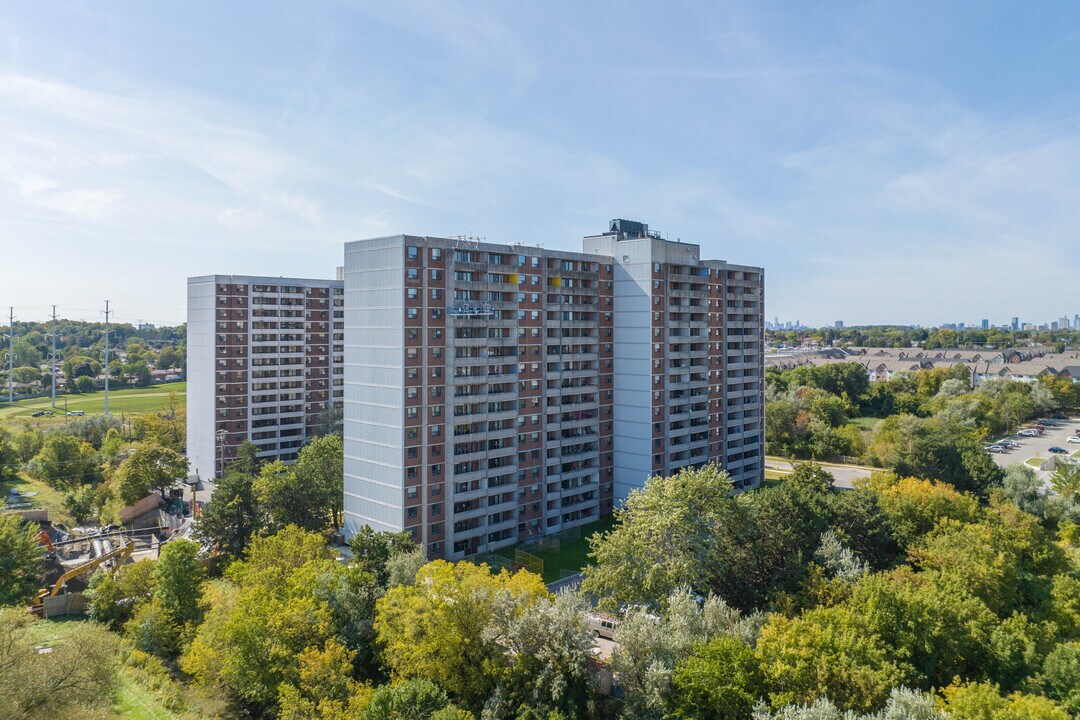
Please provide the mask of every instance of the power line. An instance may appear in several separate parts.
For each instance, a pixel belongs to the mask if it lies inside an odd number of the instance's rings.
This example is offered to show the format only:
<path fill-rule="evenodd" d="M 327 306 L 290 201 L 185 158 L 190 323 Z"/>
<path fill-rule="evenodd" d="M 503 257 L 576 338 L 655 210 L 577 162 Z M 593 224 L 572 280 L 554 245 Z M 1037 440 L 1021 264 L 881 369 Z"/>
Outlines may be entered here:
<path fill-rule="evenodd" d="M 105 319 L 104 342 L 104 373 L 105 377 L 104 390 L 104 413 L 107 418 L 109 415 L 109 379 L 110 375 L 109 370 L 109 318 L 110 314 L 109 301 L 105 300 Z"/>

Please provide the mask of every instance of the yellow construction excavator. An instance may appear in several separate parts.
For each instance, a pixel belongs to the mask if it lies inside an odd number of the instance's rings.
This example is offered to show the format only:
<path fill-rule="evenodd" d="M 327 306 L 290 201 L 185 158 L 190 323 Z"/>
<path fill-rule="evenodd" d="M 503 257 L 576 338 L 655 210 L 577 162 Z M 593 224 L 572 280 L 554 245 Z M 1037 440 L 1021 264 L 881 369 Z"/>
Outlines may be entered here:
<path fill-rule="evenodd" d="M 134 541 L 130 541 L 108 552 L 101 554 L 96 557 L 66 571 L 58 578 L 51 588 L 42 588 L 33 599 L 33 608 L 40 608 L 44 606 L 45 598 L 59 595 L 65 584 L 74 577 L 86 572 L 92 571 L 110 560 L 117 559 L 114 568 L 119 569 L 132 555 L 135 545 Z"/>

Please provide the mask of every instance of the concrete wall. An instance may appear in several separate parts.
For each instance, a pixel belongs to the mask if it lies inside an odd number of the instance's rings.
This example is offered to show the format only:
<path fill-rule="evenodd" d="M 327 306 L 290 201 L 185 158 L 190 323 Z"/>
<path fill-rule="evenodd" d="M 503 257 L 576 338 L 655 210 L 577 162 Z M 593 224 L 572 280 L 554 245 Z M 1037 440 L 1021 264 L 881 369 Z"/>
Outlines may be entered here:
<path fill-rule="evenodd" d="M 344 465 L 344 533 L 350 538 L 364 524 L 377 530 L 400 531 L 404 526 L 404 357 L 404 268 L 405 238 L 401 235 L 347 243 L 345 247 L 345 328 Z"/>
<path fill-rule="evenodd" d="M 188 279 L 187 325 L 187 370 L 186 421 L 187 433 L 186 448 L 190 466 L 189 472 L 198 474 L 201 479 L 209 479 L 216 475 L 216 458 L 214 402 L 215 372 L 215 275 Z"/>

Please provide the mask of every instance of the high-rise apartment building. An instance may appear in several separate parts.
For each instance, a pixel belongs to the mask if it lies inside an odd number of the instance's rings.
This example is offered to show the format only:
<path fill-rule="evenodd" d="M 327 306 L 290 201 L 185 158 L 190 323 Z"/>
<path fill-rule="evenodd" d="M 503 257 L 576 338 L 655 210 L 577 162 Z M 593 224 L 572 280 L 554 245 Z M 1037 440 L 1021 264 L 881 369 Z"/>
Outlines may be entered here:
<path fill-rule="evenodd" d="M 664 240 L 642 223 L 613 221 L 608 233 L 585 238 L 583 253 L 439 238 L 398 235 L 345 244 L 345 533 L 350 536 L 365 523 L 379 530 L 410 530 L 432 557 L 460 558 L 594 521 L 652 475 L 716 461 L 729 470 L 738 488 L 757 485 L 763 474 L 763 270 L 700 259 L 698 246 Z"/>
<path fill-rule="evenodd" d="M 210 275 L 188 279 L 187 363 L 187 452 L 192 471 L 204 479 L 218 477 L 242 440 L 252 441 L 259 449 L 259 457 L 268 460 L 294 461 L 305 440 L 335 421 L 335 408 L 341 408 L 343 389 L 344 319 L 343 281 L 226 275 Z"/>

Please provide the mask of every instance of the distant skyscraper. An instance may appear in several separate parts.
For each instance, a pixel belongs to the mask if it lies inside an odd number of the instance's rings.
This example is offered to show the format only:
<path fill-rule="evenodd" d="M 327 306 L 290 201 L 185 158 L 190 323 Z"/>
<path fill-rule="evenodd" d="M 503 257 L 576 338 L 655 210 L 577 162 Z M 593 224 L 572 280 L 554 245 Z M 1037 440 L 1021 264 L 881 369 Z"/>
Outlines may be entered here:
<path fill-rule="evenodd" d="M 1015 316 L 1012 319 L 1011 323 L 1011 327 L 1013 331 L 1017 331 L 1019 328 L 1019 318 Z"/>
<path fill-rule="evenodd" d="M 838 329 L 843 329 L 845 323 L 841 320 L 837 320 L 836 322 L 835 320 L 835 328 Z"/>
<path fill-rule="evenodd" d="M 984 331 L 989 329 L 989 320 L 987 319 L 982 319 L 981 323 L 981 327 Z"/>

